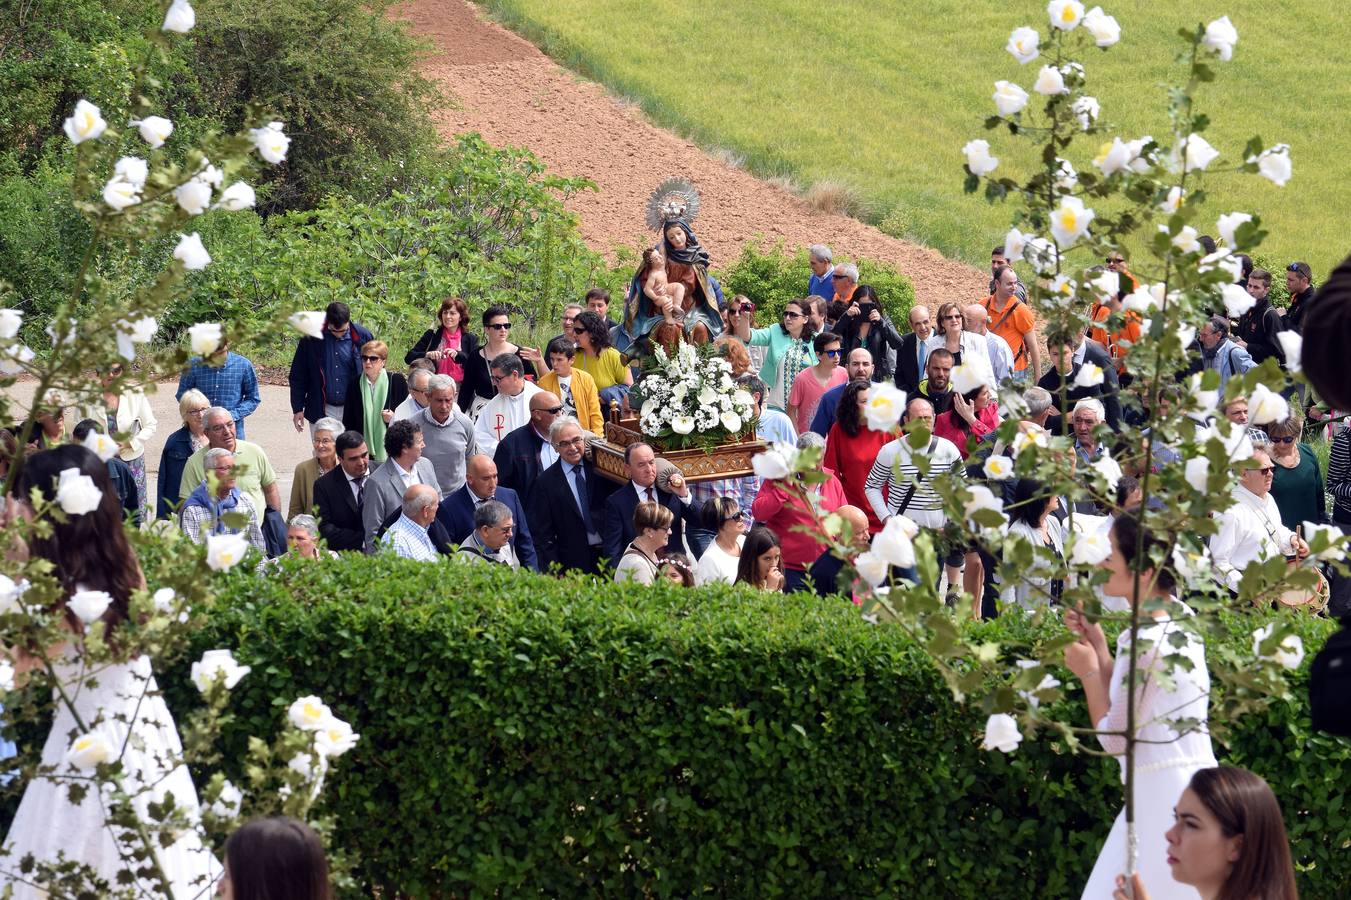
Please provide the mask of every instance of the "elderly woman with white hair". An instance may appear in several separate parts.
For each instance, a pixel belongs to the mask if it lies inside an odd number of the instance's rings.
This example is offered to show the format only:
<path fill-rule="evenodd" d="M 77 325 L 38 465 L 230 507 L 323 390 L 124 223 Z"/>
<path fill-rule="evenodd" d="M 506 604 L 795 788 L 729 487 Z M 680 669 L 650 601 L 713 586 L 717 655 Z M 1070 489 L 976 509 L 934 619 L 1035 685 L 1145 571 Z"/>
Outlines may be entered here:
<path fill-rule="evenodd" d="M 298 515 L 311 512 L 315 506 L 314 487 L 317 479 L 337 466 L 336 437 L 344 431 L 343 423 L 332 417 L 324 417 L 315 422 L 312 428 L 313 457 L 296 465 L 288 509 L 288 521 L 294 520 Z"/>
<path fill-rule="evenodd" d="M 211 405 L 207 397 L 198 389 L 190 389 L 179 399 L 179 413 L 184 425 L 169 436 L 163 450 L 158 470 L 157 489 L 156 518 L 170 518 L 180 501 L 179 489 L 183 471 L 189 458 L 208 444 L 205 428 L 204 415 Z"/>
<path fill-rule="evenodd" d="M 261 574 L 271 567 L 276 566 L 281 559 L 288 558 L 313 559 L 337 559 L 339 555 L 336 552 L 320 548 L 320 533 L 318 520 L 314 516 L 307 514 L 300 514 L 289 517 L 287 525 L 287 553 L 274 559 L 262 559 L 255 570 Z"/>

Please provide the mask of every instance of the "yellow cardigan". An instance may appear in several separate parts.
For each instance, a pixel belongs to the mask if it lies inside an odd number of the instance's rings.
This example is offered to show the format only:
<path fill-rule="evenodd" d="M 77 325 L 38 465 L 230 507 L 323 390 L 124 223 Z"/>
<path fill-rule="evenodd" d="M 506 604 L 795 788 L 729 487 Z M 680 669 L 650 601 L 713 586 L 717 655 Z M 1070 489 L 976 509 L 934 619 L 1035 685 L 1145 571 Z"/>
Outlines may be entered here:
<path fill-rule="evenodd" d="M 599 436 L 604 434 L 604 421 L 600 406 L 598 390 L 592 376 L 573 366 L 571 378 L 571 388 L 573 400 L 578 412 L 579 422 L 585 430 Z M 559 395 L 560 387 L 557 374 L 550 371 L 539 378 L 537 384 L 541 389 Z"/>

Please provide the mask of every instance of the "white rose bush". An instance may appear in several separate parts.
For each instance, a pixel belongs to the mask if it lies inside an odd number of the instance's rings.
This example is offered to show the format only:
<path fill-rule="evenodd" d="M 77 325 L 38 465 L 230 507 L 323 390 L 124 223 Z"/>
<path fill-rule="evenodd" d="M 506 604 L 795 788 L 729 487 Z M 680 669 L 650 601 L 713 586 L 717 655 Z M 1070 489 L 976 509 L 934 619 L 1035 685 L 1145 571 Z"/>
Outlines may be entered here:
<path fill-rule="evenodd" d="M 1264 237 L 1259 210 L 1204 210 L 1207 181 L 1255 175 L 1282 186 L 1292 178 L 1291 148 L 1254 138 L 1242 146 L 1212 144 L 1205 135 L 1211 120 L 1195 108 L 1199 96 L 1239 49 L 1237 26 L 1225 17 L 1183 32 L 1183 80 L 1168 92 L 1168 135 L 1116 134 L 1110 109 L 1093 96 L 1093 56 L 1130 43 L 1130 22 L 1070 0 L 1052 0 L 1042 25 L 1021 25 L 1008 37 L 1009 69 L 991 72 L 993 109 L 984 122 L 986 135 L 953 148 L 955 164 L 964 159 L 965 189 L 1013 207 L 1005 254 L 1023 272 L 1029 299 L 1052 350 L 1089 326 L 1094 302 L 1127 290 L 1123 309 L 1098 325 L 1115 332 L 1135 313 L 1144 330 L 1124 361 L 1132 388 L 1119 394 L 1125 413 L 1118 431 L 1098 426 L 1111 455 L 1086 467 L 1075 451 L 1074 438 L 1018 419 L 1022 389 L 1005 385 L 998 400 L 1007 417 L 992 440 L 973 448 L 965 477 L 928 471 L 922 457 L 915 460 L 943 500 L 949 524 L 943 538 L 961 546 L 983 546 L 997 561 L 997 582 L 1045 593 L 1027 612 L 1004 606 L 1003 616 L 1025 615 L 1057 637 L 1037 646 L 993 643 L 961 625 L 982 602 L 964 595 L 946 603 L 932 531 L 912 536 L 917 582 L 898 579 L 873 546 L 864 551 L 837 538 L 828 542 L 854 576 L 853 588 L 867 621 L 902 628 L 926 648 L 957 700 L 975 704 L 989 717 L 982 746 L 1012 754 L 1024 740 L 1055 739 L 1076 752 L 1101 755 L 1092 723 L 1065 712 L 1066 687 L 1054 676 L 1074 635 L 1054 625 L 1064 607 L 1077 607 L 1108 630 L 1130 632 L 1135 653 L 1149 652 L 1149 641 L 1137 638 L 1149 612 L 1129 603 L 1104 603 L 1105 563 L 1113 551 L 1104 516 L 1122 515 L 1115 488 L 1126 473 L 1136 476 L 1146 502 L 1134 515 L 1169 549 L 1156 559 L 1141 552 L 1128 561 L 1141 598 L 1154 592 L 1145 574 L 1167 568 L 1196 613 L 1182 627 L 1206 641 L 1212 684 L 1209 730 L 1222 743 L 1229 724 L 1268 703 L 1289 698 L 1284 673 L 1304 664 L 1304 648 L 1290 619 L 1254 625 L 1286 589 L 1311 589 L 1318 577 L 1310 566 L 1288 566 L 1283 558 L 1250 563 L 1233 594 L 1216 577 L 1206 544 L 1229 506 L 1238 474 L 1253 465 L 1247 432 L 1218 413 L 1226 399 L 1248 398 L 1253 424 L 1286 419 L 1291 378 L 1271 360 L 1221 386 L 1214 371 L 1186 377 L 1194 335 L 1213 310 L 1243 311 L 1236 253 L 1252 253 Z M 1010 483 L 1031 477 L 1068 506 L 1063 560 L 1008 530 Z M 920 450 L 931 437 L 922 426 L 900 428 L 904 399 L 875 384 L 865 414 L 870 428 L 893 432 Z M 1337 529 L 1308 526 L 1312 559 L 1342 566 L 1348 540 Z M 1069 390 L 1099 388 L 1106 372 L 1086 365 L 1052 398 L 1057 410 L 1072 410 Z M 1125 252 L 1138 288 L 1101 266 L 1104 256 Z M 1136 739 L 1125 733 L 1126 797 L 1133 797 Z M 820 480 L 810 460 L 785 460 L 801 480 Z M 1207 256 L 1198 239 L 1202 233 L 1219 233 L 1218 251 Z M 1251 654 L 1219 650 L 1249 635 Z M 1180 718 L 1172 723 L 1180 735 L 1201 724 Z M 1298 373 L 1298 343 L 1291 340 L 1290 371 Z M 1127 695 L 1132 711 L 1138 694 L 1133 670 Z M 1090 503 L 1100 514 L 1092 517 L 1074 510 Z M 1052 603 L 1050 583 L 1064 586 Z M 1127 821 L 1133 828 L 1134 808 L 1127 800 Z M 1020 182 L 1005 171 L 1032 173 Z"/>
<path fill-rule="evenodd" d="M 230 648 L 213 649 L 192 665 L 190 678 L 203 706 L 178 722 L 183 756 L 157 761 L 168 768 L 195 766 L 202 815 L 159 797 L 124 770 L 126 723 L 102 712 L 82 716 L 71 698 L 77 687 L 94 687 L 109 666 L 146 663 L 140 689 L 150 691 L 150 662 L 166 666 L 188 648 L 188 635 L 213 603 L 207 584 L 247 561 L 248 542 L 218 535 L 203 549 L 173 534 L 154 539 L 128 531 L 150 586 L 133 591 L 126 620 L 109 632 L 110 594 L 97 590 L 66 590 L 50 562 L 22 551 L 50 533 L 53 523 L 93 514 L 105 499 L 92 478 L 73 467 L 60 473 L 51 503 L 34 491 L 31 516 L 6 516 L 3 531 L 6 553 L 0 557 L 0 642 L 21 654 L 0 664 L 0 703 L 5 724 L 47 721 L 54 705 L 73 715 L 77 726 L 59 766 L 39 761 L 40 745 L 5 763 L 18 790 L 35 778 L 51 779 L 75 802 L 100 802 L 111 837 L 125 858 L 125 882 L 110 885 L 77 859 L 54 862 L 0 857 L 0 871 L 54 896 L 143 897 L 145 884 L 167 884 L 155 851 L 194 829 L 217 853 L 225 835 L 247 817 L 275 812 L 308 819 L 332 762 L 361 745 L 353 727 L 330 712 L 312 727 L 297 726 L 280 709 L 274 738 L 251 737 L 246 751 L 224 757 L 216 739 L 228 720 L 231 690 L 253 674 L 249 660 L 237 660 Z M 90 229 L 69 297 L 46 322 L 25 322 L 22 300 L 0 281 L 0 387 L 10 388 L 21 375 L 33 381 L 33 410 L 16 406 L 12 391 L 0 391 L 0 419 L 21 423 L 6 482 L 20 479 L 43 405 L 78 403 L 104 390 L 94 373 L 122 364 L 124 373 L 108 388 L 116 392 L 148 380 L 149 374 L 181 371 L 192 356 L 210 356 L 226 342 L 250 336 L 220 322 L 199 322 L 180 336 L 162 334 L 160 324 L 194 273 L 212 265 L 207 229 L 193 220 L 250 209 L 257 200 L 251 181 L 262 166 L 284 164 L 291 146 L 284 125 L 251 108 L 239 134 L 207 134 L 196 147 L 180 142 L 172 120 L 155 106 L 147 59 L 131 66 L 130 82 L 95 101 L 78 98 L 61 127 L 76 162 L 71 201 Z M 163 247 L 163 268 L 157 279 L 122 296 L 99 273 L 101 263 L 148 247 Z M 188 0 L 164 0 L 162 22 L 145 33 L 152 53 L 193 30 L 197 14 Z M 312 334 L 322 314 L 286 311 L 265 326 Z M 116 452 L 118 435 L 91 435 L 85 446 L 103 460 Z M 287 764 L 300 755 L 314 760 L 306 775 Z M 225 780 L 225 767 L 238 774 L 239 786 Z M 326 835 L 332 823 L 317 819 L 313 824 Z"/>
<path fill-rule="evenodd" d="M 657 346 L 641 380 L 632 392 L 630 402 L 639 411 L 639 429 L 661 449 L 717 446 L 733 436 L 754 435 L 755 417 L 753 396 L 735 384 L 731 374 L 731 366 L 719 349 L 708 344 L 697 347 L 682 341 L 673 355 L 668 355 L 665 347 Z"/>

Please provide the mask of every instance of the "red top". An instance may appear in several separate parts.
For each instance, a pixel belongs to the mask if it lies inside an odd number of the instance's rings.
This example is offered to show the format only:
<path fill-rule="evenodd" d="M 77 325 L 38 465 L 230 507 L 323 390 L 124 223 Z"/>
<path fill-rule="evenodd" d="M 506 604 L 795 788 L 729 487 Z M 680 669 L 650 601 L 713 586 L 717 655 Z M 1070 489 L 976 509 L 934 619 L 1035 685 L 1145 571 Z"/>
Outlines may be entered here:
<path fill-rule="evenodd" d="M 947 439 L 956 445 L 964 460 L 969 456 L 967 442 L 969 438 L 973 438 L 978 442 L 997 428 L 1001 421 L 997 403 L 992 402 L 975 414 L 975 421 L 968 432 L 961 430 L 957 424 L 959 416 L 955 409 L 936 416 L 933 434 Z"/>
<path fill-rule="evenodd" d="M 829 431 L 822 465 L 836 473 L 849 504 L 862 509 L 867 515 L 870 533 L 877 533 L 882 527 L 864 493 L 865 483 L 880 449 L 895 438 L 891 433 L 875 431 L 866 427 L 862 428 L 858 435 L 852 437 L 843 430 L 837 421 Z"/>
<path fill-rule="evenodd" d="M 754 520 L 765 525 L 780 539 L 783 568 L 805 572 L 826 549 L 824 545 L 817 542 L 810 536 L 797 530 L 796 526 L 815 525 L 815 520 L 799 490 L 787 491 L 782 480 L 763 482 L 751 507 Z M 830 470 L 825 469 L 829 479 L 818 487 L 821 512 L 829 512 L 849 503 L 840 482 Z"/>

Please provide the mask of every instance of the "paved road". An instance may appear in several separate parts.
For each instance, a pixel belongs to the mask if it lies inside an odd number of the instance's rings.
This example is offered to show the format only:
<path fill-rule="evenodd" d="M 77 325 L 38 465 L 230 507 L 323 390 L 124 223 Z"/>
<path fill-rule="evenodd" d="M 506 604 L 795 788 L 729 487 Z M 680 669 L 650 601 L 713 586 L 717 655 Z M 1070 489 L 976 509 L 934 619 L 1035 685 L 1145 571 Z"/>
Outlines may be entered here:
<path fill-rule="evenodd" d="M 296 464 L 313 455 L 307 432 L 298 434 L 291 423 L 288 387 L 260 384 L 262 402 L 258 409 L 245 420 L 246 439 L 262 446 L 277 473 L 285 514 Z M 155 393 L 149 395 L 153 410 L 159 421 L 159 426 L 147 446 L 146 457 L 151 497 L 155 496 L 157 485 L 155 481 L 163 448 L 168 436 L 182 425 L 174 393 L 177 381 L 160 383 Z M 24 410 L 30 404 L 35 386 L 34 382 L 20 382 L 7 391 Z M 76 424 L 75 410 L 67 409 L 66 420 L 68 430 Z"/>

